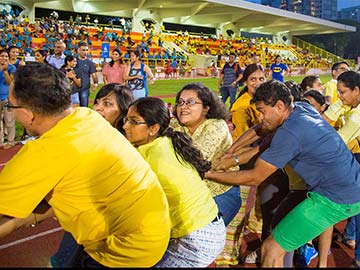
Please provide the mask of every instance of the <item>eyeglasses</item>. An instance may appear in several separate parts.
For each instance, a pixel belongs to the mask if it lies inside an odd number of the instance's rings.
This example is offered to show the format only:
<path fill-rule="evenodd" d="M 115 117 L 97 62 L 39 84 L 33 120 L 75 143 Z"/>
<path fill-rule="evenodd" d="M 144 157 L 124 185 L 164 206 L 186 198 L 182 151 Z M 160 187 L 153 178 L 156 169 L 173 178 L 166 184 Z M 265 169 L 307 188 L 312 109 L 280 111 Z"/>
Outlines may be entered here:
<path fill-rule="evenodd" d="M 339 67 L 334 70 L 337 70 L 348 71 L 351 69 L 344 67 Z"/>
<path fill-rule="evenodd" d="M 12 105 L 10 101 L 8 101 L 4 103 L 4 107 L 8 108 L 9 109 L 14 109 L 23 108 L 25 107 L 21 106 Z"/>
<path fill-rule="evenodd" d="M 148 124 L 144 121 L 137 121 L 133 119 L 127 117 L 126 116 L 123 120 L 124 125 L 126 122 L 129 122 L 129 124 L 134 125 Z"/>
<path fill-rule="evenodd" d="M 203 104 L 203 103 L 195 101 L 197 100 L 192 99 L 186 100 L 186 101 L 182 99 L 179 99 L 177 103 L 177 106 L 184 106 L 182 105 L 190 106 L 194 106 L 196 104 Z"/>

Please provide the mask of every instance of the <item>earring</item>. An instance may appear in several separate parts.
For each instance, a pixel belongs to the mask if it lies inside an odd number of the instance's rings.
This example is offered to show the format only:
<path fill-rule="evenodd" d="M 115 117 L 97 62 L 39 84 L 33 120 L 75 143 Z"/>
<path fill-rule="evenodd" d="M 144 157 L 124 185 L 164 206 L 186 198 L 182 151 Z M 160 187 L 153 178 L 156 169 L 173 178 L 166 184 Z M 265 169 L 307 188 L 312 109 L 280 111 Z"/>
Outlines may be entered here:
<path fill-rule="evenodd" d="M 154 133 L 150 132 L 150 136 L 153 136 L 153 134 Z"/>

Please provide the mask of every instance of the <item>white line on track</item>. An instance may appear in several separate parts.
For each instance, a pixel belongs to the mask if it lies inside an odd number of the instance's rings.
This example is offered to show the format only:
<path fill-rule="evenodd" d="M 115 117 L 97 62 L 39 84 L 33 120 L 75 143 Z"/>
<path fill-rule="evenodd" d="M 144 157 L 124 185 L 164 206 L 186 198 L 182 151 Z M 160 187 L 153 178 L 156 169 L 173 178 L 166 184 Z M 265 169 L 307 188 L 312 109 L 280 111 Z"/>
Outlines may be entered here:
<path fill-rule="evenodd" d="M 39 233 L 34 235 L 17 240 L 12 242 L 1 245 L 0 246 L 0 250 L 6 249 L 6 248 L 20 244 L 46 235 L 54 233 L 58 231 L 62 230 L 62 227 L 58 227 L 56 228 Z"/>

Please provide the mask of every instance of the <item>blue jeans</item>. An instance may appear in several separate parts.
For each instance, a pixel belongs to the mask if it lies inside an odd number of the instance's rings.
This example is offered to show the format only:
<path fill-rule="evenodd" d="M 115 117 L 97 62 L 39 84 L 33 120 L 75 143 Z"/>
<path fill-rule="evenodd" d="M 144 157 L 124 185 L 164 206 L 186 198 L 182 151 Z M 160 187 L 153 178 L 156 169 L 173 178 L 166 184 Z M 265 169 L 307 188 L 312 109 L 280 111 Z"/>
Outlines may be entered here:
<path fill-rule="evenodd" d="M 240 195 L 240 187 L 238 186 L 233 186 L 233 187 L 224 193 L 216 196 L 215 195 L 214 199 L 218 207 L 219 211 L 222 215 L 225 225 L 226 226 L 229 224 L 236 215 L 240 209 L 242 203 Z"/>
<path fill-rule="evenodd" d="M 355 253 L 355 259 L 356 261 L 360 261 L 360 214 L 356 215 L 357 216 L 351 217 L 355 220 L 356 234 L 356 243 L 355 250 L 354 255 Z"/>
<path fill-rule="evenodd" d="M 355 240 L 356 238 L 356 226 L 355 217 L 352 217 L 348 219 L 347 222 L 344 232 L 344 238 L 347 240 Z"/>
<path fill-rule="evenodd" d="M 85 251 L 82 245 L 79 245 L 75 240 L 70 233 L 65 231 L 64 235 L 59 247 L 58 251 L 51 257 L 50 261 L 53 268 L 105 268 L 105 267 L 90 257 Z"/>
<path fill-rule="evenodd" d="M 227 100 L 230 95 L 230 105 L 231 105 L 235 102 L 236 98 L 237 91 L 237 87 L 221 87 L 220 91 L 221 93 L 223 103 L 226 103 Z"/>
<path fill-rule="evenodd" d="M 80 104 L 81 107 L 88 107 L 89 98 L 90 94 L 90 90 L 88 89 L 84 90 L 82 90 L 79 92 Z"/>

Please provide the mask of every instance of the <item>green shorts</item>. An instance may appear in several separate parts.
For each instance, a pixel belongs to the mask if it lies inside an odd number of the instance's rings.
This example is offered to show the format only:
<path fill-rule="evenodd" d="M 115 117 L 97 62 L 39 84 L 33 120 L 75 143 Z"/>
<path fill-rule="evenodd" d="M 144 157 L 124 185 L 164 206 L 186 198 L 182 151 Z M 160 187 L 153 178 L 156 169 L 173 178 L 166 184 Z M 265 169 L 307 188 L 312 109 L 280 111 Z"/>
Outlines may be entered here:
<path fill-rule="evenodd" d="M 360 203 L 350 204 L 338 204 L 319 194 L 314 192 L 309 192 L 306 199 L 289 212 L 272 231 L 272 235 L 277 243 L 286 251 L 291 251 L 296 249 L 314 238 L 331 226 L 349 217 L 356 215 L 360 213 Z"/>

